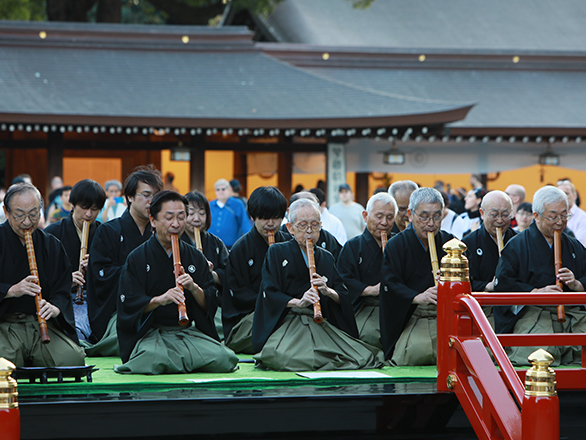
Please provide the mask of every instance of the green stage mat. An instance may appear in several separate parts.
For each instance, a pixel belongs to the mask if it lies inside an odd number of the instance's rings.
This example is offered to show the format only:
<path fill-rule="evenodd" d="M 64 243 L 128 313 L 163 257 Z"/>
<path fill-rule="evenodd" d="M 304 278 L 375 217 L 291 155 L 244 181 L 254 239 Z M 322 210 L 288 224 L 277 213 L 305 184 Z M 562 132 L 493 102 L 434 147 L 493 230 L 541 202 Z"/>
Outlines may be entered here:
<path fill-rule="evenodd" d="M 436 382 L 436 366 L 408 367 L 387 367 L 377 370 L 359 370 L 370 372 L 382 373 L 384 377 L 368 378 L 349 378 L 345 377 L 308 379 L 291 372 L 279 372 L 257 369 L 253 363 L 239 363 L 236 371 L 226 374 L 201 373 L 154 375 L 120 374 L 114 372 L 113 366 L 121 363 L 120 358 L 109 357 L 101 358 L 86 358 L 86 365 L 94 365 L 100 369 L 92 374 L 93 382 L 75 382 L 71 379 L 65 379 L 65 383 L 58 383 L 52 378 L 48 384 L 32 384 L 24 380 L 18 382 L 18 390 L 21 397 L 52 394 L 69 395 L 131 392 L 162 392 L 180 389 L 228 389 L 271 388 L 287 386 L 327 386 L 375 383 Z M 252 360 L 252 356 L 239 355 L 240 359 Z"/>

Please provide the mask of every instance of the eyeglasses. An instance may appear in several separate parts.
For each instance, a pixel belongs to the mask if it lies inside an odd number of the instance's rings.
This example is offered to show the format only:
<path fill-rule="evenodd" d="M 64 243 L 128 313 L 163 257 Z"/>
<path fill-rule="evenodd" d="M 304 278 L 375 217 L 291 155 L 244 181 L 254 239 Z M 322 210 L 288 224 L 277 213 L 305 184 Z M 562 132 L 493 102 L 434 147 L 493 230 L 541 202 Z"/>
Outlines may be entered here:
<path fill-rule="evenodd" d="M 31 222 L 35 222 L 39 220 L 40 216 L 40 212 L 33 212 L 26 214 L 15 214 L 11 212 L 12 213 L 10 213 L 15 220 L 20 223 L 24 222 L 27 217 Z"/>
<path fill-rule="evenodd" d="M 489 213 L 488 212 L 487 217 L 492 220 L 496 220 L 500 218 L 505 221 L 510 220 L 513 218 L 512 213 L 508 211 L 504 211 L 499 213 L 498 211 L 493 211 Z"/>
<path fill-rule="evenodd" d="M 150 192 L 141 192 L 143 193 L 139 193 L 135 194 L 138 195 L 142 196 L 146 201 L 152 200 L 154 196 L 154 194 Z"/>
<path fill-rule="evenodd" d="M 428 223 L 431 219 L 435 223 L 441 222 L 442 218 L 442 214 L 438 214 L 431 216 L 427 215 L 427 214 L 422 216 L 414 211 L 412 212 L 424 223 Z"/>
<path fill-rule="evenodd" d="M 298 231 L 301 232 L 307 231 L 309 229 L 314 232 L 317 232 L 321 230 L 321 222 L 316 222 L 308 223 L 302 222 L 304 223 L 299 223 L 292 226 Z"/>
<path fill-rule="evenodd" d="M 561 221 L 565 221 L 569 219 L 571 216 L 571 214 L 561 215 L 559 215 L 555 217 L 547 217 L 540 213 L 539 214 L 540 216 L 549 221 L 553 223 L 556 223 L 561 220 Z"/>

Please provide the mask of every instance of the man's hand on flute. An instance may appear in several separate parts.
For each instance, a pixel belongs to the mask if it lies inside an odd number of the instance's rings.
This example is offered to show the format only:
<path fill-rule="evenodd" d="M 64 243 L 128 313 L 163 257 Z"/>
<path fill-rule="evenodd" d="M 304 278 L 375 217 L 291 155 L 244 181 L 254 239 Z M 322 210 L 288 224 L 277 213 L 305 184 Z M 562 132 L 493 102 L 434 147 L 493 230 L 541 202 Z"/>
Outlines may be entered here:
<path fill-rule="evenodd" d="M 432 304 L 437 305 L 437 286 L 432 286 L 421 293 L 414 297 L 412 303 L 415 304 Z"/>
<path fill-rule="evenodd" d="M 311 287 L 303 294 L 302 298 L 293 298 L 288 302 L 287 306 L 290 308 L 302 308 L 307 307 L 312 305 L 320 300 L 319 294 L 315 288 Z"/>
<path fill-rule="evenodd" d="M 14 285 L 9 288 L 5 298 L 16 298 L 20 297 L 24 295 L 35 296 L 41 292 L 41 287 L 35 283 L 37 282 L 37 277 L 29 275 L 18 283 Z"/>
<path fill-rule="evenodd" d="M 153 297 L 145 308 L 143 313 L 147 313 L 155 309 L 160 306 L 164 306 L 172 303 L 179 304 L 184 303 L 185 299 L 184 292 L 180 288 L 176 286 L 168 290 L 164 294 L 157 296 Z"/>
<path fill-rule="evenodd" d="M 379 296 L 380 292 L 380 282 L 375 285 L 366 287 L 361 294 L 361 296 Z"/>
<path fill-rule="evenodd" d="M 59 308 L 53 305 L 44 299 L 39 302 L 40 313 L 39 314 L 43 319 L 48 320 L 55 317 L 59 316 L 61 312 Z"/>
<path fill-rule="evenodd" d="M 317 289 L 322 295 L 330 297 L 333 300 L 338 304 L 340 303 L 339 296 L 337 292 L 327 286 L 327 282 L 325 278 L 314 272 L 312 280 L 313 287 Z"/>
<path fill-rule="evenodd" d="M 207 306 L 205 298 L 205 294 L 200 286 L 195 283 L 190 275 L 186 273 L 183 267 L 181 267 L 181 275 L 177 279 L 177 283 L 181 285 L 185 289 L 189 290 L 192 294 L 194 298 L 200 306 L 205 310 Z"/>
<path fill-rule="evenodd" d="M 570 269 L 566 268 L 561 268 L 557 275 L 557 279 L 565 284 L 572 290 L 578 292 L 584 291 L 584 288 L 581 282 L 575 279 L 575 275 Z"/>

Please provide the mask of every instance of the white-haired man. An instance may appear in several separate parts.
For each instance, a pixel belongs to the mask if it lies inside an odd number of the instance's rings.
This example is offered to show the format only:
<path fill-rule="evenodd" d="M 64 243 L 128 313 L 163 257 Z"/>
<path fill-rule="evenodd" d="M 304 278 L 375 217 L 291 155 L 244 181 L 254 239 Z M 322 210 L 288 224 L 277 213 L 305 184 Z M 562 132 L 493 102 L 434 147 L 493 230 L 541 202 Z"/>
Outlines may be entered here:
<path fill-rule="evenodd" d="M 562 268 L 555 273 L 553 242 L 555 232 L 564 230 L 570 215 L 568 201 L 564 192 L 552 186 L 546 186 L 536 192 L 533 199 L 533 222 L 530 227 L 511 239 L 503 251 L 497 267 L 494 285 L 495 291 L 556 292 L 563 291 L 556 284 L 556 279 L 562 282 L 564 291 L 582 292 L 586 283 L 586 250 L 577 239 L 561 233 L 561 246 Z M 565 323 L 557 322 L 556 306 L 515 306 L 511 307 L 499 306 L 495 311 L 496 329 L 497 333 L 556 333 L 560 332 L 581 333 L 586 331 L 586 313 L 583 306 L 573 306 L 565 308 L 567 319 Z M 580 362 L 581 350 L 577 347 L 547 347 L 558 363 L 566 364 Z M 536 348 L 528 347 L 512 347 L 507 351 L 512 362 L 517 365 L 528 365 L 527 356 Z"/>
<path fill-rule="evenodd" d="M 433 188 L 420 188 L 411 194 L 409 203 L 408 214 L 411 225 L 407 229 L 390 240 L 384 253 L 380 300 L 381 340 L 386 359 L 390 359 L 393 365 L 427 365 L 436 363 L 437 328 L 437 288 L 434 281 L 437 274 L 433 273 L 429 249 L 428 233 L 433 234 L 438 263 L 445 254 L 442 248 L 443 244 L 454 237 L 450 234 L 440 230 L 444 207 L 442 195 Z"/>
<path fill-rule="evenodd" d="M 394 198 L 398 206 L 398 211 L 393 229 L 393 233 L 399 233 L 406 229 L 409 223 L 409 217 L 407 213 L 411 194 L 420 187 L 415 182 L 408 180 L 398 181 L 391 184 L 388 190 L 389 194 Z"/>
<path fill-rule="evenodd" d="M 315 202 L 302 198 L 290 205 L 288 228 L 294 239 L 283 243 L 276 243 L 268 249 L 263 268 L 261 286 L 257 301 L 252 334 L 252 343 L 258 360 L 266 367 L 277 370 L 299 371 L 303 370 L 376 368 L 382 366 L 383 359 L 381 351 L 356 339 L 358 335 L 350 298 L 343 282 L 336 269 L 332 254 L 314 245 L 313 249 L 316 272 L 310 280 L 308 269 L 309 257 L 306 247 L 306 241 L 309 237 L 315 244 L 321 228 L 321 209 Z M 313 304 L 320 300 L 324 322 L 320 324 L 313 322 Z"/>
<path fill-rule="evenodd" d="M 382 232 L 386 233 L 388 240 L 393 235 L 392 230 L 397 210 L 397 204 L 389 193 L 377 193 L 369 199 L 366 209 L 362 214 L 367 227 L 363 233 L 347 242 L 341 252 L 338 261 L 338 270 L 347 287 L 355 309 L 355 313 L 360 339 L 374 346 L 382 348 L 380 340 L 379 299 L 383 253 L 381 237 Z"/>

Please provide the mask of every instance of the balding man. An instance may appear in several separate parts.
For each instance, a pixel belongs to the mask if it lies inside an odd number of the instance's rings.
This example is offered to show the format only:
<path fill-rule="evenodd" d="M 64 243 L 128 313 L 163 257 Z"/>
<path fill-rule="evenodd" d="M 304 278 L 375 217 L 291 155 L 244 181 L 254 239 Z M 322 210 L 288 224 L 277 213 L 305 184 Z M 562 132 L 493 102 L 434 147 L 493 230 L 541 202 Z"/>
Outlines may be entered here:
<path fill-rule="evenodd" d="M 533 199 L 533 222 L 530 227 L 510 240 L 502 253 L 497 267 L 494 285 L 495 291 L 546 292 L 562 292 L 561 288 L 556 285 L 556 278 L 563 283 L 563 290 L 567 292 L 583 292 L 586 284 L 586 250 L 576 239 L 565 234 L 561 234 L 561 246 L 562 268 L 555 273 L 553 244 L 555 231 L 563 231 L 569 217 L 569 207 L 566 195 L 560 189 L 547 185 L 536 192 Z M 586 313 L 583 306 L 565 307 L 567 320 L 563 323 L 557 322 L 556 306 L 514 306 L 503 308 L 503 315 L 495 315 L 497 333 L 511 332 L 520 333 L 557 333 L 561 332 L 582 333 L 586 331 Z M 581 350 L 576 347 L 547 347 L 558 363 L 566 364 L 580 362 Z M 506 349 L 514 365 L 528 365 L 527 357 L 536 347 L 513 347 Z"/>
<path fill-rule="evenodd" d="M 41 194 L 31 183 L 22 183 L 9 188 L 5 198 L 4 212 L 8 221 L 0 226 L 0 354 L 12 362 L 18 367 L 31 366 L 39 367 L 76 366 L 84 365 L 85 352 L 78 346 L 71 295 L 72 273 L 70 262 L 61 243 L 53 236 L 42 231 L 38 226 L 43 207 Z M 25 244 L 25 231 L 31 231 L 38 270 L 38 279 L 30 274 L 29 264 Z M 48 344 L 41 343 L 41 339 L 34 296 L 42 292 L 43 299 L 39 301 L 40 316 L 46 320 L 50 339 Z"/>
<path fill-rule="evenodd" d="M 390 359 L 393 365 L 431 365 L 436 363 L 437 327 L 437 288 L 434 281 L 436 275 L 432 270 L 427 233 L 433 233 L 438 263 L 445 254 L 442 248 L 443 244 L 454 237 L 450 234 L 440 230 L 444 205 L 442 195 L 434 188 L 420 188 L 411 194 L 407 213 L 411 224 L 407 229 L 393 237 L 388 243 L 383 257 L 380 303 L 381 340 L 386 359 Z"/>
<path fill-rule="evenodd" d="M 381 238 L 381 234 L 384 230 L 389 240 L 394 235 L 391 231 L 393 227 L 397 208 L 396 202 L 387 192 L 376 194 L 369 199 L 366 209 L 362 214 L 367 227 L 362 234 L 349 240 L 344 246 L 338 261 L 338 270 L 348 290 L 353 303 L 360 339 L 378 348 L 382 348 L 380 339 L 379 299 L 383 252 Z"/>
<path fill-rule="evenodd" d="M 497 234 L 497 228 L 501 229 L 504 245 L 516 234 L 510 227 L 513 214 L 513 204 L 509 196 L 501 191 L 490 191 L 483 199 L 480 210 L 481 217 L 483 222 L 480 228 L 464 237 L 463 241 L 467 246 L 467 256 L 469 261 L 470 277 L 473 291 L 494 291 L 494 277 L 500 254 L 498 249 Z"/>
<path fill-rule="evenodd" d="M 394 198 L 398 206 L 398 211 L 393 229 L 393 233 L 399 233 L 406 229 L 409 222 L 409 217 L 407 213 L 410 197 L 413 192 L 419 188 L 415 182 L 408 180 L 398 181 L 391 184 L 388 190 L 389 194 Z"/>
<path fill-rule="evenodd" d="M 513 205 L 513 212 L 516 212 L 520 204 L 524 202 L 526 196 L 526 192 L 525 188 L 521 185 L 517 184 L 511 184 L 505 189 L 505 193 L 511 198 Z M 516 220 L 514 218 L 511 223 L 511 227 L 517 226 Z"/>
<path fill-rule="evenodd" d="M 586 212 L 578 207 L 576 204 L 577 192 L 573 183 L 569 180 L 558 181 L 557 187 L 566 194 L 570 208 L 570 212 L 571 216 L 568 220 L 567 224 L 568 228 L 572 231 L 577 239 L 586 247 Z"/>

